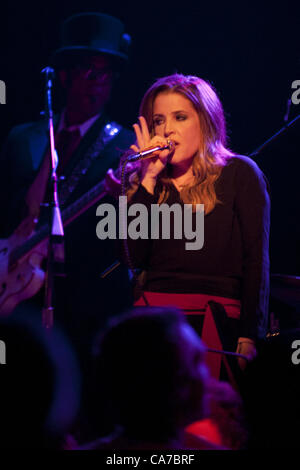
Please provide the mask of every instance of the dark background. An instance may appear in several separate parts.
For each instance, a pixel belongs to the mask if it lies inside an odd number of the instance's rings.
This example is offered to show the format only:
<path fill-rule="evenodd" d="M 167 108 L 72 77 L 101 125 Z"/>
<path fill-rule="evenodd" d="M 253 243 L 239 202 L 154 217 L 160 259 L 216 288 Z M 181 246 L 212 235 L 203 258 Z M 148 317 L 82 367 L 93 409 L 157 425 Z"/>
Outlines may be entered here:
<path fill-rule="evenodd" d="M 283 125 L 287 99 L 292 95 L 291 83 L 300 78 L 299 3 L 287 1 L 269 5 L 265 2 L 178 2 L 133 2 L 61 1 L 36 3 L 10 1 L 1 6 L 0 59 L 0 79 L 6 81 L 7 93 L 7 104 L 0 107 L 0 145 L 13 125 L 38 118 L 43 105 L 42 88 L 40 70 L 48 64 L 50 54 L 59 44 L 60 22 L 74 13 L 85 11 L 99 11 L 119 17 L 126 25 L 126 30 L 133 38 L 130 64 L 116 91 L 113 103 L 113 118 L 130 127 L 136 121 L 139 103 L 143 94 L 155 78 L 175 72 L 198 75 L 210 81 L 216 88 L 223 103 L 227 117 L 230 146 L 235 152 L 248 155 Z M 274 142 L 255 159 L 269 179 L 272 193 L 272 219 L 271 252 L 272 272 L 300 275 L 300 259 L 299 185 L 300 119 L 285 135 Z M 300 113 L 300 105 L 291 105 L 290 120 Z"/>

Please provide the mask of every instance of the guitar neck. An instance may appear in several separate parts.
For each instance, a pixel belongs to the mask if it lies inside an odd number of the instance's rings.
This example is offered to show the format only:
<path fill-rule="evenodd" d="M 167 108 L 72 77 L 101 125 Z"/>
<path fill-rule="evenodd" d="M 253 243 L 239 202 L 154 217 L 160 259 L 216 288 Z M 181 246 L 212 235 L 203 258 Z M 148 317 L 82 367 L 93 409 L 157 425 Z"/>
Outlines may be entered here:
<path fill-rule="evenodd" d="M 107 194 L 104 180 L 103 180 L 67 208 L 63 210 L 61 214 L 64 227 L 66 226 L 85 212 L 93 205 Z M 12 251 L 10 255 L 10 260 L 9 264 L 12 265 L 19 261 L 22 258 L 27 255 L 37 246 L 46 240 L 49 236 L 50 226 L 49 228 L 49 223 L 45 223 L 38 231 L 34 233 L 32 237 L 23 244 Z"/>

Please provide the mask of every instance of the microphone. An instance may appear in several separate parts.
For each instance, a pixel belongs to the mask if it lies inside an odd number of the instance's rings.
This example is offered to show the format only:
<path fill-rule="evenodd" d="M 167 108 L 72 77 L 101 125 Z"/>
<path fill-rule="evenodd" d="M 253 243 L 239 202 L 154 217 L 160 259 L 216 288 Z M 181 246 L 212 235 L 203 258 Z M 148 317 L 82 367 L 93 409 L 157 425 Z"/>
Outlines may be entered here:
<path fill-rule="evenodd" d="M 129 162 L 134 162 L 145 159 L 154 157 L 153 156 L 153 152 L 154 153 L 158 151 L 167 150 L 171 151 L 174 147 L 174 143 L 170 140 L 168 140 L 166 145 L 162 146 L 158 146 L 147 149 L 139 153 L 129 156 L 127 160 Z"/>

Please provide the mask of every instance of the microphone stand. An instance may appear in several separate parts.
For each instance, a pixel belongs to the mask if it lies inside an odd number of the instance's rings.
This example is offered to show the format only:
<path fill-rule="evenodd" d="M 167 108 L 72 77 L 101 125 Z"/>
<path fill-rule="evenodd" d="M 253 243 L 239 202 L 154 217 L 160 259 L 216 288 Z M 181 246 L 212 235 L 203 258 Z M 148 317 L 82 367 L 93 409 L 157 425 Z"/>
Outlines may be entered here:
<path fill-rule="evenodd" d="M 54 309 L 53 305 L 54 279 L 55 271 L 54 266 L 55 262 L 64 262 L 64 234 L 62 220 L 59 205 L 57 189 L 57 176 L 56 171 L 58 164 L 58 157 L 55 149 L 53 120 L 52 99 L 52 92 L 54 71 L 51 67 L 47 67 L 40 72 L 45 75 L 45 116 L 48 121 L 50 155 L 51 165 L 50 163 L 51 173 L 50 177 L 49 216 L 49 231 L 47 261 L 45 276 L 45 287 L 44 306 L 42 312 L 42 323 L 45 328 L 50 329 L 53 325 Z"/>
<path fill-rule="evenodd" d="M 282 134 L 286 132 L 288 128 L 292 126 L 300 117 L 300 114 L 290 122 L 287 122 L 289 111 L 289 100 L 288 102 L 288 109 L 284 119 L 286 123 L 281 129 L 268 139 L 261 145 L 256 149 L 248 156 L 253 157 L 254 157 L 258 155 L 260 151 L 277 138 Z"/>

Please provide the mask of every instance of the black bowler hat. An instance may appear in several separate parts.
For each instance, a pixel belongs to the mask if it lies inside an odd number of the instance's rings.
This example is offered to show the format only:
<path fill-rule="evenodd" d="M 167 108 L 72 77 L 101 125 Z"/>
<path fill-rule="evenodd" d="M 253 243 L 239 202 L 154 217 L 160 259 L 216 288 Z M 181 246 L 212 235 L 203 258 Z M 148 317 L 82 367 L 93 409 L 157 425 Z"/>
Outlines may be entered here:
<path fill-rule="evenodd" d="M 83 55 L 92 54 L 103 54 L 112 58 L 116 63 L 120 65 L 128 60 L 128 55 L 131 38 L 128 34 L 124 33 L 124 24 L 117 18 L 101 13 L 89 12 L 91 13 L 82 13 L 74 15 L 65 20 L 62 26 L 61 43 L 61 47 L 55 51 L 52 59 L 54 66 L 60 67 L 67 64 L 74 63 Z"/>

